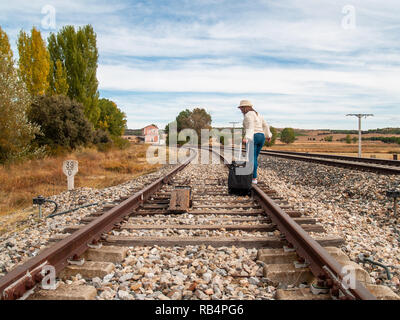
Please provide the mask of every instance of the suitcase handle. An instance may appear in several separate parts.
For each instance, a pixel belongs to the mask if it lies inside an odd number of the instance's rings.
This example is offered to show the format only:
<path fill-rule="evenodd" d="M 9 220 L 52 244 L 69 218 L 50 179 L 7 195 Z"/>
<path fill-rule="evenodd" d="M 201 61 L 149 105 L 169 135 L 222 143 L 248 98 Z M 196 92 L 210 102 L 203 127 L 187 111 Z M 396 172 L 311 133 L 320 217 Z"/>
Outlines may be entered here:
<path fill-rule="evenodd" d="M 245 149 L 246 159 L 244 161 L 249 161 L 249 156 L 248 152 L 249 148 L 248 147 L 249 143 L 248 141 L 245 145 Z M 239 161 L 243 161 L 242 159 L 242 148 L 239 153 Z"/>

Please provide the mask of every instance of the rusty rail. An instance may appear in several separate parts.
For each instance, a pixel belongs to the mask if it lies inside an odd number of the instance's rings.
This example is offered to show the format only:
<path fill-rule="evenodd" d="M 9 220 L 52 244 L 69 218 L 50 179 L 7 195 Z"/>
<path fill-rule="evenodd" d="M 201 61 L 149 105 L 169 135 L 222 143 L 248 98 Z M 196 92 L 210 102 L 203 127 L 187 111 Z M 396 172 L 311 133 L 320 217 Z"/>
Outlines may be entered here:
<path fill-rule="evenodd" d="M 16 267 L 0 279 L 0 300 L 14 300 L 20 298 L 44 278 L 42 271 L 45 266 L 51 266 L 55 268 L 56 274 L 68 265 L 68 260 L 77 260 L 89 247 L 98 243 L 104 233 L 109 232 L 116 225 L 153 194 L 159 190 L 163 184 L 167 183 L 170 178 L 189 164 L 196 156 L 195 151 L 188 159 L 165 175 L 124 201 L 84 227 L 52 246 L 46 249 L 38 255 L 21 265 Z"/>
<path fill-rule="evenodd" d="M 304 152 L 299 152 L 275 150 L 262 150 L 263 154 L 269 153 L 286 154 L 297 155 L 309 157 L 316 157 L 321 158 L 341 160 L 355 162 L 367 163 L 387 166 L 400 167 L 400 161 L 396 160 L 385 159 L 358 157 L 341 155 L 331 154 L 312 153 Z"/>
<path fill-rule="evenodd" d="M 319 244 L 306 232 L 268 196 L 257 185 L 253 186 L 254 193 L 261 203 L 263 207 L 269 215 L 271 219 L 277 226 L 280 231 L 284 235 L 286 240 L 293 246 L 299 256 L 303 258 L 309 265 L 309 268 L 316 277 L 323 281 L 330 278 L 334 287 L 340 288 L 343 294 L 350 299 L 354 298 L 364 300 L 376 300 L 376 297 L 369 292 L 359 281 L 355 280 L 355 284 L 353 288 L 349 288 L 344 284 L 343 279 L 347 274 L 346 270 Z M 332 280 L 332 274 L 336 277 Z"/>
<path fill-rule="evenodd" d="M 281 233 L 285 236 L 285 240 L 295 249 L 296 253 L 308 263 L 311 271 L 316 277 L 322 281 L 329 279 L 325 283 L 336 291 L 340 290 L 344 296 L 348 299 L 373 300 L 377 299 L 363 284 L 356 280 L 354 287 L 348 288 L 344 282 L 344 278 L 347 274 L 340 263 L 338 262 L 298 224 L 287 214 L 264 192 L 257 186 L 257 185 L 253 185 L 253 193 L 259 200 L 263 208 L 269 215 L 271 219 L 277 226 Z M 218 155 L 225 161 L 224 157 L 219 153 L 211 148 L 208 149 Z"/>
<path fill-rule="evenodd" d="M 278 157 L 294 160 L 298 160 L 302 161 L 311 162 L 327 165 L 334 166 L 349 168 L 360 170 L 366 170 L 380 173 L 389 174 L 400 174 L 400 169 L 398 166 L 400 165 L 400 161 L 359 158 L 341 156 L 327 155 L 287 152 L 264 150 L 260 152 L 262 155 Z"/>

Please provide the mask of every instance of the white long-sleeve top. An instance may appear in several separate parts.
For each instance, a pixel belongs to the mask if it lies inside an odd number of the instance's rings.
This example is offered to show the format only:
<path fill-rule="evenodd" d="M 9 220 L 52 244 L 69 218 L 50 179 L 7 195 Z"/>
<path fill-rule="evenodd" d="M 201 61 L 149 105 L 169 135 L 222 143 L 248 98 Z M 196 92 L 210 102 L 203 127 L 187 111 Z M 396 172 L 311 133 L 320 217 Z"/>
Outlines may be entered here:
<path fill-rule="evenodd" d="M 243 127 L 245 130 L 245 138 L 248 139 L 253 139 L 254 134 L 259 133 L 264 133 L 266 138 L 272 138 L 272 134 L 269 126 L 261 115 L 253 111 L 250 111 L 245 114 L 243 122 Z"/>

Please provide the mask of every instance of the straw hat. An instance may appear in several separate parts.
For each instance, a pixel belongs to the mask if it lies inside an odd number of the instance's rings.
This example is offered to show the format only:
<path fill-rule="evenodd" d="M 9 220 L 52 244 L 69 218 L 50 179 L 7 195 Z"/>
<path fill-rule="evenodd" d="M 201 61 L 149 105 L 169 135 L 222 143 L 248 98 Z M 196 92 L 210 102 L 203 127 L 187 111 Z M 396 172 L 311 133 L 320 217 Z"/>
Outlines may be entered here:
<path fill-rule="evenodd" d="M 241 102 L 240 100 L 240 105 L 237 107 L 240 108 L 248 106 L 253 107 L 253 104 L 248 100 L 242 100 Z"/>

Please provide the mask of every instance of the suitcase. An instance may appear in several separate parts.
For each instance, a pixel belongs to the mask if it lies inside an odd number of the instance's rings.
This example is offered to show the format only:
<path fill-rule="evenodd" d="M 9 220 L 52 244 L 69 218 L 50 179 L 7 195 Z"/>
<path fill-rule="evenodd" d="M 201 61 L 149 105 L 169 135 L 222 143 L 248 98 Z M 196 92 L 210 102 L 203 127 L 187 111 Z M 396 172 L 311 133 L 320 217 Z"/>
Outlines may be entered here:
<path fill-rule="evenodd" d="M 238 175 L 236 171 L 238 167 L 239 168 L 246 167 L 247 161 L 238 160 L 240 161 L 234 161 L 229 165 L 228 188 L 228 193 L 238 195 L 250 195 L 252 186 L 253 171 L 249 174 L 245 175 Z M 241 160 L 241 152 L 239 157 Z"/>

